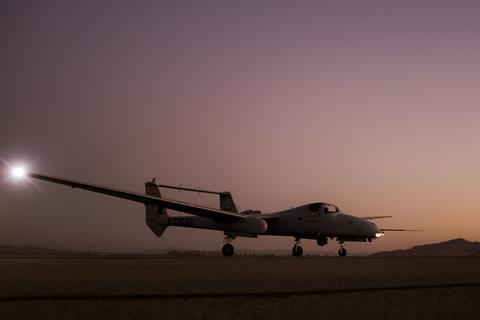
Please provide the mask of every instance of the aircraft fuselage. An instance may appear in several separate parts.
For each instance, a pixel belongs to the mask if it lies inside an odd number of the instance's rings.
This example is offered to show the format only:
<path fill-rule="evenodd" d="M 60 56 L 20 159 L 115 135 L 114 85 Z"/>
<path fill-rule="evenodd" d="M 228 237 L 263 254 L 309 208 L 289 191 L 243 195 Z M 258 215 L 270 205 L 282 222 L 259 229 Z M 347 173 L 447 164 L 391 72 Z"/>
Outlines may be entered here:
<path fill-rule="evenodd" d="M 366 241 L 374 239 L 381 233 L 380 229 L 373 223 L 366 219 L 364 219 L 340 212 L 325 212 L 322 207 L 318 210 L 310 210 L 311 204 L 298 207 L 275 213 L 265 214 L 250 214 L 243 224 L 236 222 L 223 222 L 201 217 L 191 216 L 169 216 L 167 224 L 171 226 L 207 229 L 224 231 L 228 235 L 234 236 L 255 237 L 260 235 L 283 236 L 292 236 L 296 238 L 315 239 L 322 237 L 338 238 L 345 241 Z"/>

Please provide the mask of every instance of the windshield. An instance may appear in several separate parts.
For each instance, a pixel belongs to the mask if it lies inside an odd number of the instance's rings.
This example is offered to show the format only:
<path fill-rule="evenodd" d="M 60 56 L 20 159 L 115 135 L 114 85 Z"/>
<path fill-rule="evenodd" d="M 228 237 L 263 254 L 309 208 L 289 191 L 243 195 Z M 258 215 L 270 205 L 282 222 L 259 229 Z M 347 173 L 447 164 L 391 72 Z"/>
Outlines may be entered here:
<path fill-rule="evenodd" d="M 309 205 L 309 209 L 313 214 L 314 212 L 321 213 L 335 213 L 339 212 L 339 208 L 334 205 L 326 203 L 314 203 Z"/>
<path fill-rule="evenodd" d="M 327 213 L 335 213 L 339 212 L 338 206 L 337 208 L 335 205 L 329 204 L 324 204 L 324 212 Z"/>

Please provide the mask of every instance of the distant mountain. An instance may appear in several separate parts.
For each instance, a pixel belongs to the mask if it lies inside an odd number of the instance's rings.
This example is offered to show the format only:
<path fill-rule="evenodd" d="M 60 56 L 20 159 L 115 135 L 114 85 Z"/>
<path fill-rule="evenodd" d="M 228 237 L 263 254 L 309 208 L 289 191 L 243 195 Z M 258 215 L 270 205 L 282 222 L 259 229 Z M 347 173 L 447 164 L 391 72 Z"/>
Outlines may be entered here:
<path fill-rule="evenodd" d="M 0 255 L 62 255 L 75 254 L 79 254 L 80 252 L 61 250 L 45 248 L 34 246 L 29 245 L 25 246 L 1 245 L 0 246 Z"/>
<path fill-rule="evenodd" d="M 480 242 L 471 242 L 462 238 L 458 238 L 444 242 L 417 246 L 413 246 L 412 248 L 404 250 L 384 251 L 373 254 L 370 256 L 383 257 L 430 257 L 453 256 L 480 256 Z"/>

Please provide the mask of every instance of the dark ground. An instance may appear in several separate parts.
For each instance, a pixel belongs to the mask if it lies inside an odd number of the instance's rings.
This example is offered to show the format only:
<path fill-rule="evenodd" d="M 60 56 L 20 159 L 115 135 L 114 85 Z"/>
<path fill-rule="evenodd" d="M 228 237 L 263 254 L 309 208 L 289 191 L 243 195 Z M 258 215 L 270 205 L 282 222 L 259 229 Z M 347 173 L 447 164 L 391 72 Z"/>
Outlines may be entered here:
<path fill-rule="evenodd" d="M 1 257 L 0 262 L 0 319 L 83 319 L 87 318 L 144 319 L 160 318 L 207 319 L 275 319 L 280 318 L 301 319 L 480 319 L 480 258 L 382 258 L 362 257 L 340 258 L 307 257 L 303 258 L 279 257 L 103 257 Z"/>

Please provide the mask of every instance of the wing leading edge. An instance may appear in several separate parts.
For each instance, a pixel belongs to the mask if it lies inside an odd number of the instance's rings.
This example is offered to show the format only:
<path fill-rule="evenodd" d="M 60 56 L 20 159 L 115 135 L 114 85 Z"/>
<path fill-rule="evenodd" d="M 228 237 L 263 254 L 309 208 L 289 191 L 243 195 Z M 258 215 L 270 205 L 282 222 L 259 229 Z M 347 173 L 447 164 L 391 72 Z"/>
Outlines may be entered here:
<path fill-rule="evenodd" d="M 207 207 L 195 205 L 183 202 L 162 198 L 147 195 L 113 188 L 71 180 L 34 173 L 28 173 L 27 176 L 31 178 L 68 186 L 102 194 L 146 204 L 157 204 L 165 208 L 217 220 L 242 220 L 246 219 L 246 216 L 239 214 Z"/>

